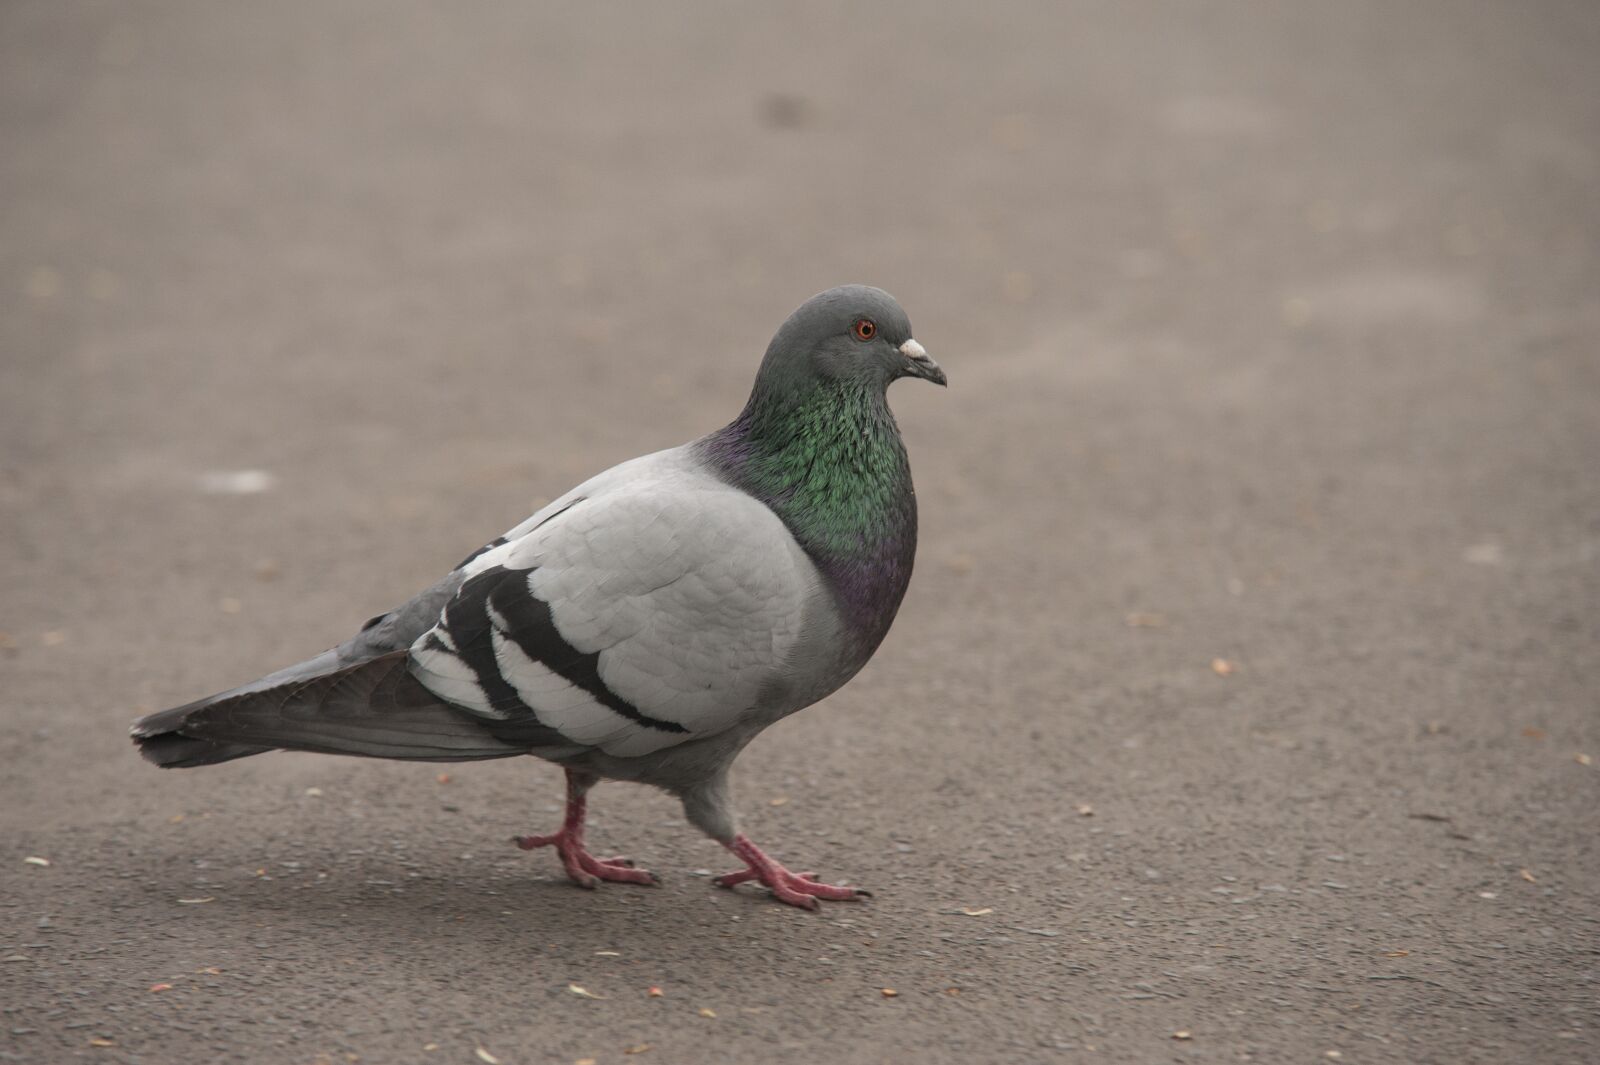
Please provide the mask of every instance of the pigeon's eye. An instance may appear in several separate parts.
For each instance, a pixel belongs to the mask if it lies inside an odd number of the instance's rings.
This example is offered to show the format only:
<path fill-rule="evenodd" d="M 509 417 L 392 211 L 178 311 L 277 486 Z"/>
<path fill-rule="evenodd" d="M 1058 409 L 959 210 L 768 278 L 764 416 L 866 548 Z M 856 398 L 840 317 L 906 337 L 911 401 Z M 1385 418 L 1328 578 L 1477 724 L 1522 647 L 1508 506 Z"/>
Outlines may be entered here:
<path fill-rule="evenodd" d="M 855 321 L 852 332 L 855 339 L 862 341 L 869 341 L 875 338 L 879 329 L 872 320 L 863 318 Z"/>

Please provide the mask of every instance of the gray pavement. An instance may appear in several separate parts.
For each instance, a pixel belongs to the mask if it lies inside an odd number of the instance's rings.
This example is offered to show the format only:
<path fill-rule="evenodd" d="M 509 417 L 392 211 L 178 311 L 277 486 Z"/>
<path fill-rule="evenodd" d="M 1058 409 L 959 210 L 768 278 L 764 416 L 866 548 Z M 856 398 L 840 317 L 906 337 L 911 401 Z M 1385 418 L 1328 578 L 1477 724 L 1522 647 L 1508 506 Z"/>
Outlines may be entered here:
<path fill-rule="evenodd" d="M 1591 3 L 1083 3 L 883 6 L 75 3 L 11 0 L 0 22 L 0 1060 L 36 1062 L 1581 1062 L 1597 1053 L 1600 851 L 1600 8 Z M 857 682 L 758 740 L 737 767 L 746 828 L 783 859 L 876 889 L 875 901 L 809 915 L 706 883 L 727 862 L 664 795 L 618 785 L 596 793 L 596 836 L 664 874 L 662 888 L 578 891 L 507 838 L 552 824 L 560 774 L 535 761 L 435 767 L 280 754 L 183 774 L 143 765 L 124 737 L 131 717 L 252 678 L 334 642 L 587 473 L 716 427 L 737 409 L 771 329 L 805 296 L 844 280 L 897 293 L 953 386 L 894 390 L 923 501 L 923 553 L 896 631 Z"/>

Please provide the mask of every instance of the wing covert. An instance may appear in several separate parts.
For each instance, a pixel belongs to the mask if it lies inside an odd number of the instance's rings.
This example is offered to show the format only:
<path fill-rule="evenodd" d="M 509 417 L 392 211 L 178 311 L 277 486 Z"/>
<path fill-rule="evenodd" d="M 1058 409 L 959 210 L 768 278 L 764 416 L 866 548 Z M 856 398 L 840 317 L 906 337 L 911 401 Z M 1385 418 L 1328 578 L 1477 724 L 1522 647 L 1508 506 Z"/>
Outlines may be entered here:
<path fill-rule="evenodd" d="M 435 694 L 492 719 L 537 722 L 572 741 L 619 756 L 639 755 L 722 731 L 757 706 L 766 687 L 783 672 L 815 587 L 815 571 L 779 519 L 766 506 L 718 482 L 667 479 L 650 487 L 577 500 L 544 523 L 487 554 L 444 609 L 437 625 L 412 646 L 412 672 Z"/>

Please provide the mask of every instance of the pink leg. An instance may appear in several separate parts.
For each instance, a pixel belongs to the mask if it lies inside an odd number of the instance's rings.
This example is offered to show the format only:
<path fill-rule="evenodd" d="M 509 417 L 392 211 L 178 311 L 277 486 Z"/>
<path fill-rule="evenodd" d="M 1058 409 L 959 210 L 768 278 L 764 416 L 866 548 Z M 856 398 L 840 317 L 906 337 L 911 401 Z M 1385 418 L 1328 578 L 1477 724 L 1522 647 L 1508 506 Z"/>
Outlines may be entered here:
<path fill-rule="evenodd" d="M 552 835 L 512 837 L 521 849 L 530 850 L 546 846 L 554 846 L 570 879 L 581 887 L 592 889 L 602 880 L 652 885 L 659 882 L 653 873 L 635 868 L 630 860 L 620 856 L 609 859 L 598 859 L 587 850 L 584 841 L 587 791 L 598 781 L 592 774 L 567 769 L 567 804 L 563 827 Z"/>
<path fill-rule="evenodd" d="M 747 863 L 747 869 L 715 878 L 713 882 L 727 889 L 750 880 L 758 880 L 770 889 L 773 895 L 781 901 L 813 911 L 818 908 L 818 899 L 839 900 L 857 900 L 870 897 L 871 893 L 863 889 L 819 883 L 814 872 L 792 873 L 767 855 L 742 833 L 724 846 Z"/>

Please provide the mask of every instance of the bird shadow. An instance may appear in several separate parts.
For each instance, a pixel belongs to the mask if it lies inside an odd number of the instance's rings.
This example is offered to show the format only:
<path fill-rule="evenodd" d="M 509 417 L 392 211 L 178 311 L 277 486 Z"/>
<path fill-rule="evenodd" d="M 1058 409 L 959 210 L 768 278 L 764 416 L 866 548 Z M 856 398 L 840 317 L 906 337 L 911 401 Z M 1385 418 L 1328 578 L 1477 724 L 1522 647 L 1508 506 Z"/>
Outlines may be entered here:
<path fill-rule="evenodd" d="M 261 847 L 252 860 L 241 845 L 210 849 L 200 871 L 211 875 L 197 886 L 194 855 L 167 848 L 146 856 L 154 867 L 138 889 L 147 906 L 169 908 L 176 898 L 194 903 L 181 927 L 198 938 L 249 940 L 253 945 L 282 936 L 318 939 L 331 952 L 356 949 L 369 955 L 411 955 L 426 949 L 441 975 L 489 964 L 539 968 L 541 963 L 591 961 L 598 947 L 619 947 L 631 957 L 666 959 L 685 965 L 738 969 L 738 944 L 758 939 L 763 956 L 775 960 L 808 956 L 828 937 L 833 921 L 781 904 L 758 888 L 715 888 L 703 877 L 667 874 L 659 887 L 608 883 L 588 891 L 567 881 L 551 855 L 521 855 L 507 842 L 514 855 L 476 858 L 476 872 L 462 873 L 463 864 L 429 848 L 403 854 L 296 851 L 296 860 L 261 863 Z"/>

